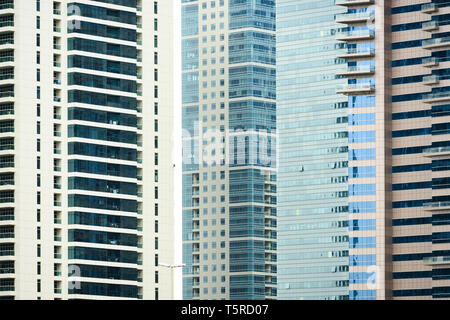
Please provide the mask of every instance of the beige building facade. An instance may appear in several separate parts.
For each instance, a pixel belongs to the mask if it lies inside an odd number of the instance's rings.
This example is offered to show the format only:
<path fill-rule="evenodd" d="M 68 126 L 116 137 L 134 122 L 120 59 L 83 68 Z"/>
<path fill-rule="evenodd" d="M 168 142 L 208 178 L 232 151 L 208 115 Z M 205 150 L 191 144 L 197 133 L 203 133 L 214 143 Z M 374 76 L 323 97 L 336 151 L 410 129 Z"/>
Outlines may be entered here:
<path fill-rule="evenodd" d="M 173 277 L 170 269 L 158 265 L 159 261 L 173 265 L 175 251 L 173 226 L 174 202 L 172 189 L 174 181 L 173 150 L 174 103 L 173 96 L 173 58 L 172 1 L 108 0 L 51 1 L 47 0 L 11 0 L 0 3 L 0 93 L 0 121 L 2 129 L 0 135 L 0 177 L 0 298 L 5 299 L 173 299 Z"/>

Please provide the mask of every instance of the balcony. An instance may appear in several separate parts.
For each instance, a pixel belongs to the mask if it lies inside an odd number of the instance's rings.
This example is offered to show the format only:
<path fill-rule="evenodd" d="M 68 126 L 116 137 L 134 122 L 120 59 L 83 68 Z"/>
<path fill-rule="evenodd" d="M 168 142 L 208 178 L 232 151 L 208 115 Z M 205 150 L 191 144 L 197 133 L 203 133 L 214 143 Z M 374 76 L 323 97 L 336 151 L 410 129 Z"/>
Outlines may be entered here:
<path fill-rule="evenodd" d="M 439 62 L 437 58 L 435 57 L 427 57 L 422 59 L 422 66 L 427 67 L 434 67 L 439 65 Z"/>
<path fill-rule="evenodd" d="M 431 157 L 450 156 L 450 147 L 434 147 L 432 148 L 428 148 L 423 150 L 423 156 L 433 158 Z"/>
<path fill-rule="evenodd" d="M 375 54 L 375 49 L 371 48 L 348 48 L 347 53 L 341 54 L 340 54 L 336 57 L 341 58 L 349 59 L 354 58 L 358 58 L 373 57 Z"/>
<path fill-rule="evenodd" d="M 367 22 L 375 19 L 375 13 L 372 11 L 365 11 L 367 12 L 349 13 L 341 14 L 336 16 L 336 22 L 345 24 L 362 23 Z"/>
<path fill-rule="evenodd" d="M 438 92 L 434 93 L 426 94 L 423 95 L 423 100 L 421 100 L 425 103 L 436 103 L 441 102 L 450 101 L 450 92 Z"/>
<path fill-rule="evenodd" d="M 336 0 L 336 5 L 347 6 L 354 6 L 365 5 L 369 5 L 374 3 L 374 0 Z"/>
<path fill-rule="evenodd" d="M 424 76 L 423 79 L 422 84 L 427 85 L 434 85 L 439 83 L 439 77 L 436 75 L 427 75 L 429 76 Z"/>
<path fill-rule="evenodd" d="M 349 30 L 337 33 L 336 36 L 336 40 L 341 41 L 350 41 L 365 40 L 369 40 L 374 38 L 375 36 L 375 31 L 370 29 L 355 29 L 353 30 Z"/>
<path fill-rule="evenodd" d="M 426 265 L 437 265 L 446 264 L 450 264 L 450 256 L 439 256 L 437 257 L 429 257 L 423 258 L 423 263 Z"/>
<path fill-rule="evenodd" d="M 353 76 L 366 75 L 373 74 L 375 71 L 375 67 L 373 66 L 348 66 L 348 67 L 347 71 L 343 72 L 337 72 L 336 75 L 345 76 Z"/>
<path fill-rule="evenodd" d="M 433 31 L 439 29 L 439 26 L 437 22 L 435 21 L 427 21 L 429 22 L 424 22 L 422 25 L 422 30 L 425 31 Z"/>
<path fill-rule="evenodd" d="M 424 13 L 432 13 L 437 11 L 438 9 L 436 5 L 437 4 L 431 3 L 426 3 L 421 6 L 421 12 Z"/>
<path fill-rule="evenodd" d="M 369 94 L 375 92 L 375 85 L 370 83 L 358 83 L 356 84 L 349 84 L 342 86 L 337 87 L 336 93 L 340 94 L 351 95 Z"/>
<path fill-rule="evenodd" d="M 450 37 L 445 37 L 441 38 L 437 38 L 427 39 L 422 41 L 422 48 L 425 49 L 431 50 L 432 49 L 445 47 L 449 47 L 450 45 Z"/>

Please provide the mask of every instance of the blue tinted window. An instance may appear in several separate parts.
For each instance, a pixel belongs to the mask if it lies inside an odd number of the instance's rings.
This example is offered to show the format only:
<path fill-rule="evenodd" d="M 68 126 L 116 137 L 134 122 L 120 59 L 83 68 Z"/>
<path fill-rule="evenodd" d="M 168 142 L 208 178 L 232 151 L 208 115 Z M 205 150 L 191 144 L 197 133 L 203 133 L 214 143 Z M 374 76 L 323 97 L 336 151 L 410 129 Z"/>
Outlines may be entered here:
<path fill-rule="evenodd" d="M 349 150 L 349 160 L 371 160 L 375 159 L 376 152 L 377 151 L 373 148 L 369 149 L 355 149 Z"/>
<path fill-rule="evenodd" d="M 393 166 L 392 169 L 392 173 L 412 172 L 417 171 L 424 171 L 431 170 L 431 164 L 427 163 L 429 164 L 406 165 L 402 166 Z"/>
<path fill-rule="evenodd" d="M 353 96 L 348 98 L 348 107 L 352 108 L 367 107 L 374 107 L 375 105 L 375 96 Z"/>
<path fill-rule="evenodd" d="M 349 292 L 349 296 L 350 300 L 376 300 L 376 290 L 350 290 Z"/>
<path fill-rule="evenodd" d="M 376 230 L 376 219 L 363 219 L 359 220 L 350 220 L 349 223 L 349 230 L 352 231 L 359 231 Z"/>
<path fill-rule="evenodd" d="M 367 255 L 362 254 L 360 255 L 350 255 L 349 258 L 349 262 L 350 266 L 363 266 L 376 265 L 376 255 L 374 254 L 365 254 Z"/>
<path fill-rule="evenodd" d="M 350 114 L 348 120 L 348 124 L 351 125 L 366 125 L 375 124 L 375 114 L 373 113 L 366 113 L 364 114 Z"/>
<path fill-rule="evenodd" d="M 376 211 L 376 202 L 374 201 L 368 201 L 366 202 L 349 202 L 349 213 L 375 213 Z"/>
<path fill-rule="evenodd" d="M 349 187 L 349 195 L 353 196 L 360 195 L 372 195 L 376 194 L 376 184 L 350 184 Z"/>
<path fill-rule="evenodd" d="M 349 248 L 355 249 L 358 248 L 375 248 L 376 246 L 376 237 L 350 237 L 349 242 Z"/>
<path fill-rule="evenodd" d="M 376 176 L 376 167 L 374 166 L 363 166 L 359 167 L 349 167 L 349 176 L 352 178 L 374 177 Z"/>

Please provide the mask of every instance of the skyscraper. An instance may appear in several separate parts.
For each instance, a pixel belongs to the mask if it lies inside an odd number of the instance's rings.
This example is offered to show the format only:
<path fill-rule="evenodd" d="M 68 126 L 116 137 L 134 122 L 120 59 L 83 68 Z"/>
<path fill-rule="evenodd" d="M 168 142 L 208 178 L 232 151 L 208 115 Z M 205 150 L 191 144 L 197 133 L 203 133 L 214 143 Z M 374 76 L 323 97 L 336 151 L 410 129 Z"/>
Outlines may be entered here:
<path fill-rule="evenodd" d="M 172 87 L 171 1 L 112 0 L 70 1 L 8 0 L 0 4 L 1 21 L 0 28 L 0 121 L 1 125 L 0 150 L 0 298 L 5 299 L 139 299 L 171 298 L 171 273 L 156 267 L 158 259 L 173 263 L 172 218 L 173 162 L 171 158 L 173 102 L 171 93 Z M 161 287 L 158 280 L 165 281 Z"/>
<path fill-rule="evenodd" d="M 278 299 L 348 299 L 348 158 L 347 97 L 336 93 L 336 87 L 347 81 L 338 75 L 347 69 L 346 61 L 338 56 L 346 52 L 345 44 L 334 39 L 336 31 L 343 27 L 335 22 L 335 16 L 347 12 L 344 7 L 335 6 L 333 1 L 277 0 L 277 128 L 279 135 L 278 200 Z"/>
<path fill-rule="evenodd" d="M 183 261 L 186 265 L 183 277 L 183 298 L 188 299 L 260 299 L 276 297 L 276 183 L 275 81 L 275 1 L 248 0 L 244 1 L 228 0 L 206 1 L 182 0 L 182 43 L 183 161 Z"/>
<path fill-rule="evenodd" d="M 336 78 L 343 77 L 347 79 L 343 86 L 337 85 L 335 103 L 339 103 L 342 95 L 347 96 L 348 146 L 348 206 L 343 212 L 348 211 L 348 299 L 441 299 L 450 297 L 449 239 L 448 212 L 448 128 L 447 110 L 450 99 L 447 70 L 450 49 L 448 20 L 450 1 L 417 1 L 337 0 L 328 2 L 328 12 L 335 12 L 335 31 L 336 49 L 344 48 L 346 52 L 336 52 L 334 64 L 346 59 L 347 70 L 336 69 Z M 283 217 L 280 217 L 279 241 L 280 253 L 280 296 L 288 292 L 293 277 L 284 279 L 282 273 L 289 267 L 287 242 L 283 239 L 304 239 L 311 231 L 299 228 L 295 231 L 283 226 Z M 292 189 L 289 179 L 282 175 L 283 163 L 281 158 L 279 181 L 280 216 L 290 200 L 283 195 Z M 280 153 L 284 152 L 283 118 L 279 117 Z M 284 90 L 281 82 L 288 74 L 281 63 L 278 72 L 280 92 Z M 315 71 L 314 75 L 324 77 L 326 70 L 325 65 Z M 309 15 L 301 15 L 299 21 L 316 21 Z M 289 50 L 279 46 L 279 59 Z M 285 97 L 278 94 L 278 106 L 283 105 Z M 316 126 L 315 129 L 325 134 L 329 128 Z M 297 202 L 301 216 L 306 207 Z M 301 298 L 305 295 L 295 293 L 291 298 Z M 324 270 L 333 263 L 325 261 Z M 282 19 L 283 5 L 277 18 Z M 316 241 L 314 248 L 323 246 Z M 315 267 L 312 272 L 317 274 L 319 269 Z M 332 242 L 339 242 L 339 238 L 334 238 Z M 309 103 L 305 98 L 298 101 Z M 314 184 L 308 182 L 310 190 Z M 323 177 L 317 176 L 315 182 Z"/>

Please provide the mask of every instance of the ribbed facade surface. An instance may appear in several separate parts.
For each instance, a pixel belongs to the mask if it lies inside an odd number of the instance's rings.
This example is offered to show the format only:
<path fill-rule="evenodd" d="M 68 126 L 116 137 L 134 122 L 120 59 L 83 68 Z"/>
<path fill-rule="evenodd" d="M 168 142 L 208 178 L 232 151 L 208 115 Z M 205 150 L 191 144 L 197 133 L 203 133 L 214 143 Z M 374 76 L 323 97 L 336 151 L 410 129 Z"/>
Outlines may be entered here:
<path fill-rule="evenodd" d="M 250 0 L 222 0 L 205 2 L 182 0 L 182 55 L 183 181 L 183 261 L 186 265 L 183 276 L 183 298 L 188 299 L 270 299 L 276 297 L 276 182 L 275 79 L 275 5 L 274 1 Z"/>
<path fill-rule="evenodd" d="M 170 138 L 172 115 L 166 99 L 158 99 L 158 46 L 169 49 L 164 41 L 158 42 L 158 28 L 169 26 L 162 22 L 158 27 L 158 10 L 164 14 L 171 10 L 170 2 L 158 8 L 158 1 L 125 0 L 33 1 L 7 0 L 0 3 L 0 128 L 0 164 L 0 298 L 5 299 L 156 299 L 161 296 L 171 297 L 170 285 L 166 291 L 158 287 L 159 274 L 156 267 L 159 250 L 167 247 L 165 258 L 170 263 L 173 241 L 166 238 L 159 242 L 158 210 L 164 212 L 170 223 L 172 198 L 158 188 L 158 181 L 164 178 L 169 186 L 172 182 L 172 164 L 171 153 L 160 149 L 169 143 L 158 142 L 158 126 Z M 164 279 L 171 284 L 170 271 L 159 271 Z M 160 59 L 168 65 L 171 53 Z M 158 208 L 158 198 L 168 203 Z M 163 84 L 161 90 L 171 90 L 170 86 Z M 163 165 L 157 165 L 158 156 Z"/>

